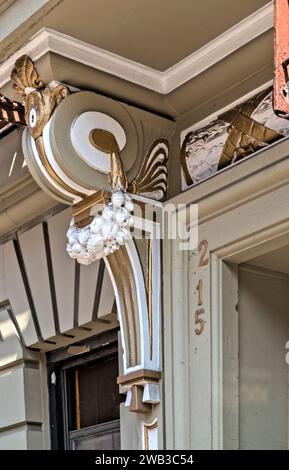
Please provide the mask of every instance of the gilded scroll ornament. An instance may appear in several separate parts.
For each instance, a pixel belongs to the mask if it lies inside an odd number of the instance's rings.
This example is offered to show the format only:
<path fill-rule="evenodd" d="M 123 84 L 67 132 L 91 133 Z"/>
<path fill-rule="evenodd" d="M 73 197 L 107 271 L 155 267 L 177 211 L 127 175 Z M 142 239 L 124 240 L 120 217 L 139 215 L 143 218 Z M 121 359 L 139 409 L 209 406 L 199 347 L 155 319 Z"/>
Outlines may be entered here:
<path fill-rule="evenodd" d="M 74 188 L 57 173 L 50 163 L 47 157 L 43 140 L 43 131 L 45 126 L 49 121 L 53 112 L 59 103 L 70 94 L 69 88 L 65 85 L 53 82 L 47 85 L 41 80 L 32 60 L 28 56 L 24 55 L 17 60 L 11 74 L 11 79 L 17 92 L 22 98 L 25 110 L 25 118 L 30 134 L 35 141 L 38 154 L 46 171 L 55 183 L 67 192 L 81 198 L 87 197 Z M 101 129 L 94 129 L 90 132 L 89 140 L 92 145 L 109 156 L 110 162 L 109 184 L 112 192 L 119 190 L 141 195 L 161 201 L 165 196 L 167 189 L 167 162 L 169 154 L 169 145 L 167 139 L 156 139 L 148 150 L 135 178 L 129 183 L 123 167 L 118 143 L 115 136 L 107 130 Z"/>
<path fill-rule="evenodd" d="M 159 200 L 164 199 L 167 189 L 167 162 L 169 154 L 169 145 L 167 139 L 158 139 L 153 142 L 148 151 L 135 179 L 128 183 L 123 167 L 120 155 L 120 151 L 115 138 L 110 132 L 99 129 L 95 129 L 90 134 L 90 140 L 96 148 L 110 155 L 111 162 L 109 178 L 112 191 L 114 191 L 116 188 L 126 190 L 133 194 L 139 194 Z"/>
<path fill-rule="evenodd" d="M 133 224 L 133 212 L 134 206 L 132 198 L 129 193 L 142 195 L 160 200 L 164 198 L 167 190 L 167 162 L 169 154 L 169 145 L 166 139 L 156 139 L 149 148 L 135 178 L 129 183 L 122 163 L 119 145 L 116 136 L 107 130 L 103 129 L 92 129 L 89 135 L 90 144 L 100 151 L 106 154 L 110 161 L 109 182 L 111 193 L 111 198 L 110 202 L 105 201 L 103 211 L 94 217 L 90 216 L 90 209 L 85 206 L 83 215 L 86 224 L 82 224 L 81 216 L 74 220 L 67 234 L 68 239 L 67 250 L 70 256 L 84 264 L 88 264 L 97 259 L 114 252 L 131 238 L 131 228 Z M 27 56 L 22 56 L 16 61 L 11 77 L 15 89 L 23 100 L 26 121 L 30 135 L 34 139 L 37 152 L 45 170 L 56 185 L 71 195 L 76 195 L 83 203 L 88 198 L 87 194 L 81 193 L 71 181 L 58 172 L 47 157 L 43 135 L 44 127 L 49 121 L 57 105 L 70 94 L 69 87 L 55 82 L 48 84 L 41 80 L 32 60 Z"/>
<path fill-rule="evenodd" d="M 52 167 L 47 157 L 44 146 L 42 133 L 45 126 L 48 122 L 57 105 L 70 94 L 69 88 L 64 85 L 53 82 L 47 85 L 40 78 L 32 60 L 28 56 L 24 55 L 17 59 L 11 74 L 11 80 L 14 84 L 15 91 L 22 96 L 25 112 L 25 118 L 30 134 L 35 141 L 37 151 L 43 165 L 50 177 L 66 191 L 71 192 L 72 188 L 66 183 L 62 179 L 55 171 Z M 85 195 L 80 192 L 74 192 L 81 197 Z"/>
<path fill-rule="evenodd" d="M 108 131 L 100 129 L 94 129 L 90 134 L 90 140 L 93 145 L 100 150 L 110 155 L 110 166 L 109 181 L 112 192 L 113 191 L 120 189 L 124 191 L 127 189 L 127 179 L 123 167 L 120 155 L 120 150 L 117 142 L 113 134 Z"/>
<path fill-rule="evenodd" d="M 47 87 L 43 81 L 39 79 L 38 73 L 32 61 L 28 56 L 24 55 L 17 60 L 11 74 L 11 79 L 14 83 L 14 87 L 18 94 L 20 94 L 23 100 L 25 108 L 25 118 L 31 134 L 34 139 L 38 138 L 42 135 L 43 129 L 49 120 L 55 108 L 60 102 L 63 99 L 69 95 L 69 89 L 64 85 L 51 82 Z"/>

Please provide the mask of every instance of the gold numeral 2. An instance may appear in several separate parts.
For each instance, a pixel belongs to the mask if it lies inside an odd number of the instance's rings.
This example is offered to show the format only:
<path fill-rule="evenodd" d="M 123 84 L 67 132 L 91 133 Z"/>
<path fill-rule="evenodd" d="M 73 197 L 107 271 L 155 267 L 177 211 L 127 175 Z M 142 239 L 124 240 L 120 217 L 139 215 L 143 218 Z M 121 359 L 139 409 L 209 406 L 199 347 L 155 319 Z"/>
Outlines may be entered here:
<path fill-rule="evenodd" d="M 207 256 L 208 248 L 208 244 L 207 240 L 201 240 L 198 246 L 198 250 L 201 255 L 200 258 L 199 263 L 199 267 L 208 265 L 209 261 L 209 258 L 205 256 Z"/>

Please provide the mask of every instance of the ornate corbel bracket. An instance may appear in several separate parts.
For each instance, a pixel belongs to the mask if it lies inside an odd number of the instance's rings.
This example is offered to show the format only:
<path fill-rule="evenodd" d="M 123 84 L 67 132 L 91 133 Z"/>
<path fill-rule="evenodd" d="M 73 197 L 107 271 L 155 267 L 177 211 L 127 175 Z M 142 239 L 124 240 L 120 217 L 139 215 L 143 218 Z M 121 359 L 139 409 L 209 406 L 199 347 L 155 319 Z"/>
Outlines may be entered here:
<path fill-rule="evenodd" d="M 79 200 L 89 194 L 86 190 L 78 185 L 76 185 L 59 170 L 52 156 L 48 154 L 44 141 L 44 129 L 48 124 L 55 109 L 62 101 L 70 95 L 70 91 L 67 86 L 54 81 L 46 85 L 43 80 L 39 79 L 38 72 L 32 60 L 28 56 L 24 55 L 16 60 L 14 67 L 11 73 L 11 80 L 17 93 L 21 96 L 23 102 L 25 119 L 28 132 L 31 136 L 30 147 L 30 151 L 33 155 L 32 164 L 29 158 L 27 162 L 32 175 L 35 177 L 36 173 L 35 168 L 39 168 L 44 177 L 44 183 L 37 178 L 35 178 L 42 188 L 46 190 L 46 181 L 53 187 L 52 192 L 58 200 L 63 193 L 67 202 L 72 204 L 75 199 Z"/>
<path fill-rule="evenodd" d="M 14 87 L 23 100 L 27 125 L 32 140 L 31 146 L 34 157 L 33 164 L 37 165 L 53 191 L 62 194 L 73 207 L 73 214 L 78 216 L 67 232 L 68 240 L 67 251 L 71 257 L 84 264 L 88 264 L 115 251 L 131 237 L 130 229 L 133 224 L 133 204 L 132 199 L 127 190 L 132 194 L 143 195 L 157 199 L 163 199 L 167 189 L 167 163 L 169 152 L 168 140 L 159 138 L 151 144 L 135 177 L 129 182 L 122 162 L 120 143 L 113 133 L 107 129 L 108 124 L 107 117 L 103 116 L 103 124 L 106 128 L 92 128 L 89 133 L 89 144 L 106 156 L 110 161 L 108 177 L 111 196 L 110 203 L 107 197 L 103 199 L 103 211 L 92 218 L 88 213 L 87 207 L 100 199 L 98 189 L 92 190 L 78 183 L 76 174 L 74 179 L 61 168 L 54 155 L 49 142 L 50 137 L 49 128 L 52 115 L 59 103 L 71 93 L 66 85 L 53 83 L 47 85 L 40 79 L 37 71 L 31 59 L 27 56 L 22 56 L 16 62 L 11 74 L 11 79 L 14 83 Z M 110 118 L 110 122 L 115 131 L 119 129 L 124 141 L 121 145 L 125 145 L 126 136 L 124 131 L 114 119 Z M 81 141 L 85 133 L 85 128 L 87 121 L 82 122 Z M 73 121 L 72 129 L 78 119 Z"/>
<path fill-rule="evenodd" d="M 72 206 L 72 222 L 67 234 L 68 238 L 67 251 L 72 258 L 85 265 L 102 258 L 105 263 L 113 285 L 121 333 L 123 353 L 123 376 L 118 379 L 122 390 L 127 393 L 127 404 L 131 411 L 147 413 L 160 401 L 159 381 L 161 377 L 159 353 L 160 301 L 160 241 L 154 236 L 156 225 L 160 223 L 161 204 L 148 199 L 163 200 L 167 190 L 167 163 L 169 155 L 168 139 L 156 137 L 163 134 L 154 128 L 154 123 L 161 124 L 161 118 L 136 110 L 90 92 L 71 93 L 65 85 L 53 83 L 47 85 L 40 79 L 32 61 L 25 56 L 17 60 L 11 77 L 23 100 L 27 125 L 23 139 L 23 149 L 30 171 L 41 187 L 53 197 Z M 153 121 L 149 131 L 146 135 L 140 116 Z M 145 205 L 146 201 L 153 211 L 159 211 L 158 216 L 146 214 Z M 140 239 L 132 235 L 132 227 L 141 235 Z M 98 107 L 102 111 L 86 111 Z"/>
<path fill-rule="evenodd" d="M 49 142 L 49 132 L 52 115 L 59 104 L 70 95 L 70 90 L 66 85 L 56 82 L 46 83 L 39 78 L 38 72 L 31 59 L 27 56 L 22 56 L 16 62 L 11 74 L 11 80 L 14 84 L 14 88 L 21 97 L 23 102 L 28 131 L 33 141 L 27 151 L 35 153 L 35 160 L 40 160 L 36 165 L 41 166 L 41 170 L 48 184 L 50 195 L 51 193 L 69 204 L 75 204 L 95 193 L 99 188 L 92 189 L 90 184 L 79 184 L 77 175 L 71 177 L 71 172 L 63 169 L 60 165 Z M 168 174 L 167 165 L 169 154 L 169 141 L 165 138 L 155 138 L 148 147 L 138 170 L 133 178 L 129 179 L 122 161 L 121 151 L 126 144 L 126 133 L 120 124 L 114 119 L 103 113 L 95 112 L 88 112 L 76 117 L 72 123 L 71 132 L 72 146 L 76 145 L 75 150 L 78 158 L 87 162 L 88 166 L 95 166 L 86 159 L 85 151 L 91 152 L 91 146 L 110 157 L 109 184 L 112 191 L 116 189 L 158 200 L 164 200 L 167 190 L 167 178 Z M 85 126 L 89 125 L 90 119 L 97 115 L 103 117 L 104 128 L 100 126 L 90 130 L 86 147 L 72 140 L 74 129 L 80 126 L 83 140 L 86 130 Z M 124 138 L 121 149 L 113 130 L 109 131 L 107 127 L 110 118 L 112 129 L 120 128 Z M 131 129 L 134 129 L 134 123 L 124 114 L 126 120 Z M 85 114 L 90 115 L 86 120 Z M 136 160 L 136 156 L 132 158 Z"/>

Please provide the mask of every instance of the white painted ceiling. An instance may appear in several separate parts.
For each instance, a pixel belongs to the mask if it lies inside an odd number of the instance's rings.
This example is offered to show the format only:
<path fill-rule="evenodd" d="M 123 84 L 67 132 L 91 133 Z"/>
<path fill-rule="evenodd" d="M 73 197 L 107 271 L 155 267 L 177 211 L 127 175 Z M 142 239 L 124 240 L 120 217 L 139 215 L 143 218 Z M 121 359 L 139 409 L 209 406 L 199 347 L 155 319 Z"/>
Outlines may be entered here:
<path fill-rule="evenodd" d="M 47 27 L 74 37 L 83 41 L 158 70 L 163 71 L 169 68 L 224 32 L 269 2 L 267 0 L 127 0 L 54 0 L 46 2 L 45 11 L 39 13 L 36 21 L 32 18 L 21 26 L 21 41 L 26 41 L 42 27 Z M 20 39 L 19 30 L 16 43 Z M 14 45 L 10 41 L 9 50 Z"/>

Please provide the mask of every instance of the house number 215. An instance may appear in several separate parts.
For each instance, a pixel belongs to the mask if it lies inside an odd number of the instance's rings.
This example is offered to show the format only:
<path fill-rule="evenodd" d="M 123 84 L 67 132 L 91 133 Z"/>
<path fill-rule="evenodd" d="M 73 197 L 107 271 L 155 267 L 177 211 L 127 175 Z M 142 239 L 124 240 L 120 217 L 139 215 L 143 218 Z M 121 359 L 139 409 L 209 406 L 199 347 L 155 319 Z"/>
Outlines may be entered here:
<path fill-rule="evenodd" d="M 197 303 L 198 307 L 195 311 L 195 326 L 196 324 L 195 333 L 197 335 L 201 335 L 204 330 L 205 324 L 205 320 L 201 317 L 205 314 L 205 310 L 203 307 L 203 283 L 202 279 L 199 279 L 196 289 L 198 302 Z M 209 260 L 208 255 L 208 242 L 205 240 L 201 240 L 198 246 L 198 250 L 200 255 L 199 260 L 198 266 L 201 268 L 208 265 Z"/>

